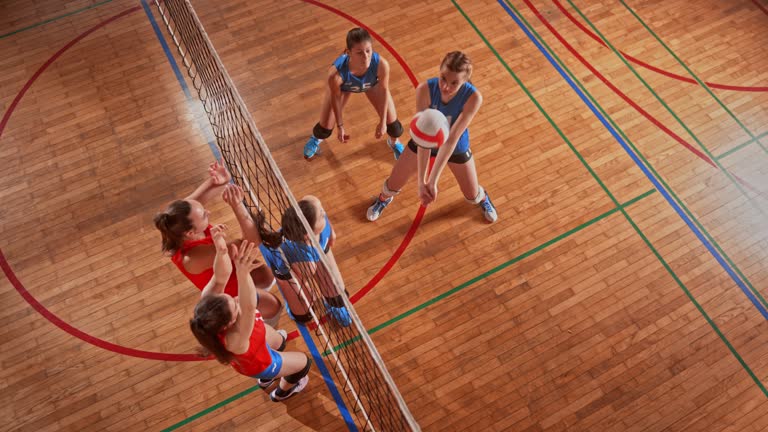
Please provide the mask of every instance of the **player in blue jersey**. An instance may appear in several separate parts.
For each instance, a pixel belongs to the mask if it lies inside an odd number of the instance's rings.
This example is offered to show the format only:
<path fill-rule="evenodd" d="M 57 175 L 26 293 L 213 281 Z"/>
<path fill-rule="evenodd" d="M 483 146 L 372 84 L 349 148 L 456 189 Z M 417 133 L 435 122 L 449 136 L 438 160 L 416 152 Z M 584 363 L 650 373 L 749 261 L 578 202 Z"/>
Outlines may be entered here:
<path fill-rule="evenodd" d="M 331 249 L 337 238 L 319 198 L 309 195 L 298 202 L 299 208 L 312 229 L 310 234 L 306 232 L 294 208 L 290 206 L 282 216 L 282 229 L 273 233 L 267 229 L 263 216 L 258 218 L 258 229 L 264 245 L 268 249 L 268 253 L 262 252 L 267 262 L 272 268 L 278 280 L 291 280 L 291 271 L 298 277 L 298 286 L 306 286 L 310 278 L 314 278 L 320 288 L 327 310 L 341 326 L 350 326 L 351 319 L 342 299 L 335 286 L 330 271 L 338 272 L 338 267 Z M 320 264 L 320 254 L 312 245 L 309 235 L 316 237 L 333 271 Z M 310 320 L 309 311 L 302 306 L 305 317 L 291 310 L 297 322 L 303 323 Z M 280 257 L 278 247 L 287 259 L 287 265 Z M 286 296 L 290 308 L 295 299 Z M 298 290 L 292 293 L 298 302 Z M 288 289 L 298 289 L 294 283 Z M 305 294 L 311 295 L 311 290 L 304 290 Z"/>
<path fill-rule="evenodd" d="M 378 219 L 384 209 L 400 191 L 414 172 L 418 172 L 419 195 L 423 205 L 428 205 L 437 198 L 437 183 L 442 172 L 447 165 L 455 177 L 466 200 L 479 207 L 487 221 L 495 222 L 498 216 L 489 196 L 483 187 L 479 185 L 475 164 L 470 147 L 468 127 L 483 102 L 482 95 L 469 81 L 472 71 L 472 62 L 463 52 L 455 51 L 447 54 L 441 63 L 439 76 L 428 80 L 418 86 L 416 91 L 417 113 L 429 108 L 440 110 L 446 116 L 450 125 L 450 132 L 445 142 L 437 149 L 430 150 L 419 146 L 411 139 L 408 144 L 410 151 L 404 152 L 393 168 L 390 177 L 385 180 L 381 193 L 367 210 L 367 218 L 371 221 Z M 430 155 L 436 157 L 435 165 L 429 176 L 426 175 Z"/>
<path fill-rule="evenodd" d="M 390 68 L 388 62 L 372 49 L 372 37 L 365 29 L 356 28 L 349 31 L 346 38 L 346 51 L 336 59 L 328 71 L 326 79 L 328 87 L 323 100 L 319 122 L 314 126 L 312 135 L 304 146 L 303 154 L 306 159 L 312 158 L 317 152 L 321 142 L 331 136 L 335 124 L 338 140 L 344 144 L 349 138 L 344 129 L 343 109 L 351 93 L 364 93 L 378 114 L 379 120 L 374 135 L 378 139 L 387 134 L 387 145 L 393 150 L 396 160 L 403 151 L 403 146 L 398 139 L 403 134 L 403 127 L 397 118 L 395 106 L 389 90 L 389 76 Z"/>

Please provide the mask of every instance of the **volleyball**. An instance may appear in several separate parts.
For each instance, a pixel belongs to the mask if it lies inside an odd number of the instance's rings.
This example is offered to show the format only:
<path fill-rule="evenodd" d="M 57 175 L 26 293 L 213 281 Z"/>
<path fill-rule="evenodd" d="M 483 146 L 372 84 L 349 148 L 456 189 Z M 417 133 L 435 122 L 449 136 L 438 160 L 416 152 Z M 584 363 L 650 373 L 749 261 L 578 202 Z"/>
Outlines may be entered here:
<path fill-rule="evenodd" d="M 435 109 L 430 108 L 416 114 L 410 124 L 410 133 L 411 137 L 416 144 L 422 147 L 430 149 L 434 149 L 439 147 L 447 140 L 450 129 L 449 122 L 443 113 Z"/>

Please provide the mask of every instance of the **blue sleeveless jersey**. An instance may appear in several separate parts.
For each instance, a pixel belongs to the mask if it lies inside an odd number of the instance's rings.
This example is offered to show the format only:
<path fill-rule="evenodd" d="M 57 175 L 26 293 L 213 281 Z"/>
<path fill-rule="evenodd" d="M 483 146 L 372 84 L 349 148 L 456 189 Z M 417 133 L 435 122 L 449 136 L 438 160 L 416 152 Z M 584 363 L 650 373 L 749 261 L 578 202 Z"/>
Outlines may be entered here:
<path fill-rule="evenodd" d="M 427 81 L 430 94 L 430 108 L 439 110 L 446 116 L 451 126 L 452 126 L 463 110 L 464 106 L 469 98 L 476 92 L 476 88 L 469 82 L 463 84 L 456 94 L 447 104 L 442 102 L 439 87 L 439 78 L 432 78 Z M 459 139 L 453 154 L 463 153 L 469 150 L 469 127 L 463 133 Z"/>
<path fill-rule="evenodd" d="M 290 268 L 285 262 L 277 249 L 270 248 L 262 243 L 259 247 L 261 253 L 267 265 L 271 268 L 272 272 L 276 275 L 286 276 L 290 276 Z"/>
<path fill-rule="evenodd" d="M 289 240 L 285 240 L 281 246 L 287 258 L 290 263 L 307 262 L 320 262 L 320 256 L 317 250 L 312 245 L 301 242 L 296 242 Z M 326 214 L 326 226 L 320 234 L 318 241 L 325 252 L 328 248 L 328 246 L 332 233 L 332 226 Z"/>
<path fill-rule="evenodd" d="M 378 83 L 378 67 L 380 60 L 378 53 L 373 52 L 370 66 L 362 77 L 357 76 L 352 74 L 349 69 L 349 55 L 343 54 L 336 59 L 333 64 L 342 78 L 341 91 L 347 92 L 360 93 L 365 92 L 374 86 Z"/>

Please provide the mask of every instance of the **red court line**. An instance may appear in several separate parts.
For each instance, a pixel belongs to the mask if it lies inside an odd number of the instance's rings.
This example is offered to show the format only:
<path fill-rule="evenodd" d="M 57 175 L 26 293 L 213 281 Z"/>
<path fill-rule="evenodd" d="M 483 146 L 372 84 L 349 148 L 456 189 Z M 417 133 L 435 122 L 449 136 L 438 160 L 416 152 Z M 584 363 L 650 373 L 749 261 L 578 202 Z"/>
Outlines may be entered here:
<path fill-rule="evenodd" d="M 196 355 L 152 352 L 134 349 L 117 345 L 90 335 L 74 327 L 51 312 L 31 295 L 15 274 L 0 248 L 0 266 L 8 279 L 21 296 L 39 313 L 53 324 L 73 336 L 103 349 L 124 355 L 147 359 L 169 361 L 195 361 L 206 360 Z M 71 47 L 92 33 L 110 23 L 141 9 L 141 5 L 126 10 L 98 24 L 75 38 L 49 58 L 29 79 L 22 88 L 9 106 L 0 122 L 0 138 L 18 104 L 32 85 L 48 67 Z M 424 216 L 426 209 L 421 205 L 413 221 L 401 243 L 390 258 L 365 286 L 350 298 L 353 303 L 358 301 L 375 287 L 392 268 L 402 255 L 410 243 Z M 358 20 L 339 10 L 313 0 L 301 0 L 328 10 L 344 18 L 365 29 L 391 53 L 403 68 L 415 88 L 419 82 L 410 68 L 400 54 L 373 30 Z M 289 340 L 298 337 L 298 331 L 294 331 L 289 334 Z"/>
<path fill-rule="evenodd" d="M 758 0 L 752 0 L 752 1 L 756 6 L 762 10 L 764 14 L 768 15 L 768 8 L 767 8 L 761 4 Z"/>
<path fill-rule="evenodd" d="M 14 273 L 1 250 L 0 251 L 0 266 L 7 278 L 27 303 L 50 322 L 69 334 L 86 342 L 109 351 L 125 355 L 146 359 L 170 361 L 198 361 L 202 359 L 195 355 L 162 353 L 139 350 L 114 344 L 90 335 L 74 327 L 51 312 L 31 295 Z M 0 122 L 0 139 L 12 114 L 23 97 L 33 84 L 48 67 L 69 49 L 83 39 L 97 30 L 117 20 L 141 9 L 140 5 L 126 10 L 100 23 L 76 37 L 53 55 L 32 75 L 22 88 L 9 106 Z"/>
<path fill-rule="evenodd" d="M 616 94 L 626 102 L 640 114 L 680 144 L 711 166 L 719 169 L 716 163 L 710 158 L 674 132 L 642 108 L 638 104 L 619 89 L 610 81 L 604 76 L 575 49 L 551 24 L 536 8 L 529 0 L 524 0 L 527 6 L 536 16 L 569 52 L 575 57 L 597 77 Z M 727 170 L 723 169 L 723 171 L 727 171 L 741 184 L 767 199 L 765 194 L 736 175 Z"/>
<path fill-rule="evenodd" d="M 347 20 L 368 31 L 374 39 L 375 39 L 390 52 L 393 56 L 403 68 L 415 88 L 418 84 L 418 81 L 414 74 L 405 61 L 392 46 L 372 29 L 360 21 L 342 11 L 315 0 L 300 0 L 327 10 Z"/>
<path fill-rule="evenodd" d="M 426 210 L 425 206 L 420 206 L 412 223 L 400 244 L 393 254 L 380 270 L 374 275 L 364 287 L 350 297 L 350 301 L 354 304 L 374 288 L 394 266 L 409 245 L 415 234 L 422 220 Z M 418 87 L 418 81 L 415 75 L 403 58 L 391 45 L 372 29 L 360 21 L 342 11 L 315 0 L 300 0 L 325 9 L 343 18 L 368 31 L 374 39 L 387 49 L 402 67 L 414 87 Z M 288 340 L 296 339 L 300 334 L 297 329 L 288 334 Z M 434 158 L 430 159 L 430 168 L 434 163 Z"/>
<path fill-rule="evenodd" d="M 106 350 L 125 355 L 135 357 L 154 360 L 173 361 L 199 361 L 203 359 L 196 355 L 188 354 L 180 354 L 162 353 L 139 350 L 118 345 L 90 335 L 72 326 L 51 312 L 29 293 L 13 272 L 1 250 L 0 251 L 0 266 L 8 279 L 19 293 L 33 308 L 50 322 L 69 334 L 88 343 Z"/>
<path fill-rule="evenodd" d="M 659 68 L 651 65 L 624 52 L 620 51 L 623 56 L 628 60 L 640 66 L 652 71 L 674 79 L 698 85 L 698 82 L 692 78 L 679 75 Z M 580 22 L 563 7 L 559 0 L 552 0 L 553 2 L 567 18 L 583 32 L 606 48 L 608 48 L 604 41 L 599 37 L 593 33 Z M 761 87 L 741 86 L 704 82 L 708 87 L 719 89 L 752 92 L 768 92 L 768 87 Z"/>

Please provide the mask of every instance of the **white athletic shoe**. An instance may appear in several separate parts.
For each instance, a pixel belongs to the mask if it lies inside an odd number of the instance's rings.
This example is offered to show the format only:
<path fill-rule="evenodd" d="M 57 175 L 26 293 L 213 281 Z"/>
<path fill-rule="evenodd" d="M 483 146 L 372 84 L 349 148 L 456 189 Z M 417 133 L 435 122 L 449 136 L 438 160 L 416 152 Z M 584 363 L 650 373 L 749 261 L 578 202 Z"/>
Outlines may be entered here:
<path fill-rule="evenodd" d="M 281 394 L 283 391 L 278 387 L 270 393 L 270 397 L 273 402 L 277 402 L 286 400 L 298 393 L 302 391 L 306 386 L 309 380 L 309 376 L 302 377 L 297 383 L 282 395 L 277 394 L 278 390 L 281 390 Z"/>

